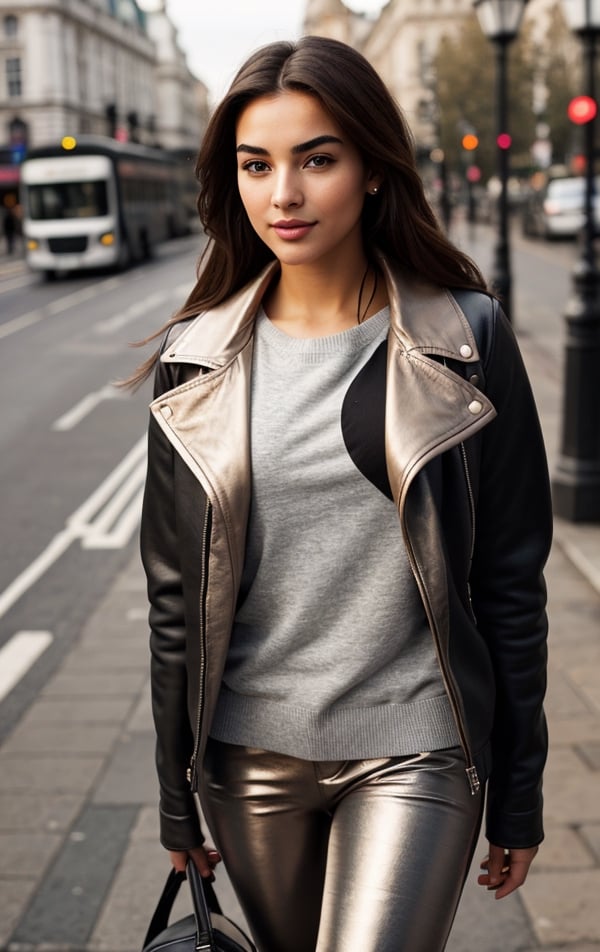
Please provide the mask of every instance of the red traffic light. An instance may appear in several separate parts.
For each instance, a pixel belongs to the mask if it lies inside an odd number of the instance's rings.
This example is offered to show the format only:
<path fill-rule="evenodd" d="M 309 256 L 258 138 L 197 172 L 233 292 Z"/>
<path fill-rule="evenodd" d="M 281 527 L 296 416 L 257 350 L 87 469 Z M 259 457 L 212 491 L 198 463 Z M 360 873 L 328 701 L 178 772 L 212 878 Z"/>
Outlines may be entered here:
<path fill-rule="evenodd" d="M 568 105 L 567 111 L 569 119 L 576 124 L 585 124 L 593 119 L 597 113 L 597 106 L 596 101 L 591 97 L 586 95 L 582 95 L 573 98 Z"/>
<path fill-rule="evenodd" d="M 507 133 L 500 133 L 497 137 L 497 144 L 500 149 L 505 150 L 510 149 L 512 142 L 512 137 Z"/>

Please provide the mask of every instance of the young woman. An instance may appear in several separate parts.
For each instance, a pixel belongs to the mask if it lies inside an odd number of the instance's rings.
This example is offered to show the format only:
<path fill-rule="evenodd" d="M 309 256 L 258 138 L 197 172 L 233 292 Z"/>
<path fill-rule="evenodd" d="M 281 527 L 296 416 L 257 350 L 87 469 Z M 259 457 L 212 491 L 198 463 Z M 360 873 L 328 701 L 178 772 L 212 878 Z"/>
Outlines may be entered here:
<path fill-rule="evenodd" d="M 550 544 L 551 522 L 546 461 L 531 390 L 511 330 L 474 264 L 447 241 L 424 197 L 406 124 L 381 80 L 362 56 L 340 42 L 311 36 L 260 48 L 241 68 L 209 124 L 198 159 L 200 219 L 209 237 L 194 290 L 135 382 L 156 371 L 141 542 L 150 600 L 153 700 L 161 797 L 161 839 L 178 870 L 191 858 L 206 877 L 222 856 L 260 952 L 435 952 L 444 949 L 478 835 L 487 787 L 486 832 L 490 846 L 478 881 L 501 899 L 523 883 L 542 837 L 541 782 L 547 744 L 543 709 L 546 651 L 545 593 L 542 572 Z M 196 794 L 217 849 L 203 845 Z"/>

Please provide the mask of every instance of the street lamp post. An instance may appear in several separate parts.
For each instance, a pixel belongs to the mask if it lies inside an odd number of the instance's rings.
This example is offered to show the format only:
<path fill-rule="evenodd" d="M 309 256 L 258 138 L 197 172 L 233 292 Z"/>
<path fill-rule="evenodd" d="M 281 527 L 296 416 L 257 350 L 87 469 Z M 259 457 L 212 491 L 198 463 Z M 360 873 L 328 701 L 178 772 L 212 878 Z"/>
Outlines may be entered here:
<path fill-rule="evenodd" d="M 556 514 L 572 522 L 600 522 L 600 275 L 597 268 L 595 244 L 596 227 L 594 210 L 595 176 L 595 108 L 585 127 L 586 184 L 585 189 L 584 222 L 580 239 L 580 256 L 573 271 L 573 293 L 566 307 L 565 379 L 563 397 L 562 442 L 553 482 L 553 505 Z M 570 27 L 580 36 L 583 45 L 586 92 L 595 106 L 596 98 L 595 66 L 597 37 L 600 32 L 600 3 L 596 0 L 562 0 Z"/>
<path fill-rule="evenodd" d="M 510 137 L 508 131 L 507 51 L 510 43 L 516 38 L 527 0 L 474 0 L 473 4 L 483 33 L 495 45 L 496 57 L 495 85 L 497 145 L 497 166 L 500 189 L 498 197 L 498 231 L 491 277 L 491 283 L 501 299 L 504 311 L 508 318 L 512 320 L 512 283 L 510 261 L 509 236 L 508 190 Z"/>

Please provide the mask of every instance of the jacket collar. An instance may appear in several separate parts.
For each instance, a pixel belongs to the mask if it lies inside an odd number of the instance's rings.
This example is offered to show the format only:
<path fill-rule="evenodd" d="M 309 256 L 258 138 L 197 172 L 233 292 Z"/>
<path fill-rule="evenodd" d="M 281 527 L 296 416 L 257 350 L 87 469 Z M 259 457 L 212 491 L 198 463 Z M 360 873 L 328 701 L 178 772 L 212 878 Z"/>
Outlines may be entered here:
<path fill-rule="evenodd" d="M 400 347 L 407 352 L 416 351 L 470 363 L 479 359 L 475 338 L 466 317 L 456 301 L 448 291 L 410 277 L 381 257 L 380 262 L 386 281 L 390 305 L 390 325 Z M 255 316 L 262 299 L 279 266 L 274 261 L 255 279 L 223 303 L 197 316 L 163 354 L 161 360 L 167 363 L 192 363 L 216 369 L 229 363 L 244 347 L 252 335 Z"/>
<path fill-rule="evenodd" d="M 276 261 L 263 270 L 259 276 L 221 304 L 199 314 L 165 351 L 161 357 L 161 361 L 167 363 L 188 363 L 197 364 L 215 369 L 226 365 L 242 350 L 252 335 L 255 316 L 264 295 L 279 266 Z"/>
<path fill-rule="evenodd" d="M 476 362 L 479 358 L 476 341 L 470 325 L 463 311 L 449 291 L 425 282 L 421 279 L 409 276 L 382 258 L 380 262 L 386 280 L 390 304 L 390 326 L 401 348 L 407 352 L 416 351 L 465 362 Z"/>

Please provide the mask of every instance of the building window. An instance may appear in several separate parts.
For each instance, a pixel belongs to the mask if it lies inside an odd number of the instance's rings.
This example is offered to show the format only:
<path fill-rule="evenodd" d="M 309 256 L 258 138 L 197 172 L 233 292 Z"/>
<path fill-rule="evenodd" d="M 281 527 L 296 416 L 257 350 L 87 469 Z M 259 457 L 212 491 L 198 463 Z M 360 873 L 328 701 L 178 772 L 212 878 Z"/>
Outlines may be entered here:
<path fill-rule="evenodd" d="M 4 37 L 15 37 L 18 33 L 18 20 L 16 16 L 12 15 L 8 15 L 3 18 Z"/>
<path fill-rule="evenodd" d="M 17 57 L 12 57 L 6 59 L 6 84 L 8 96 L 10 98 L 21 96 L 22 90 L 21 63 L 21 59 Z"/>

